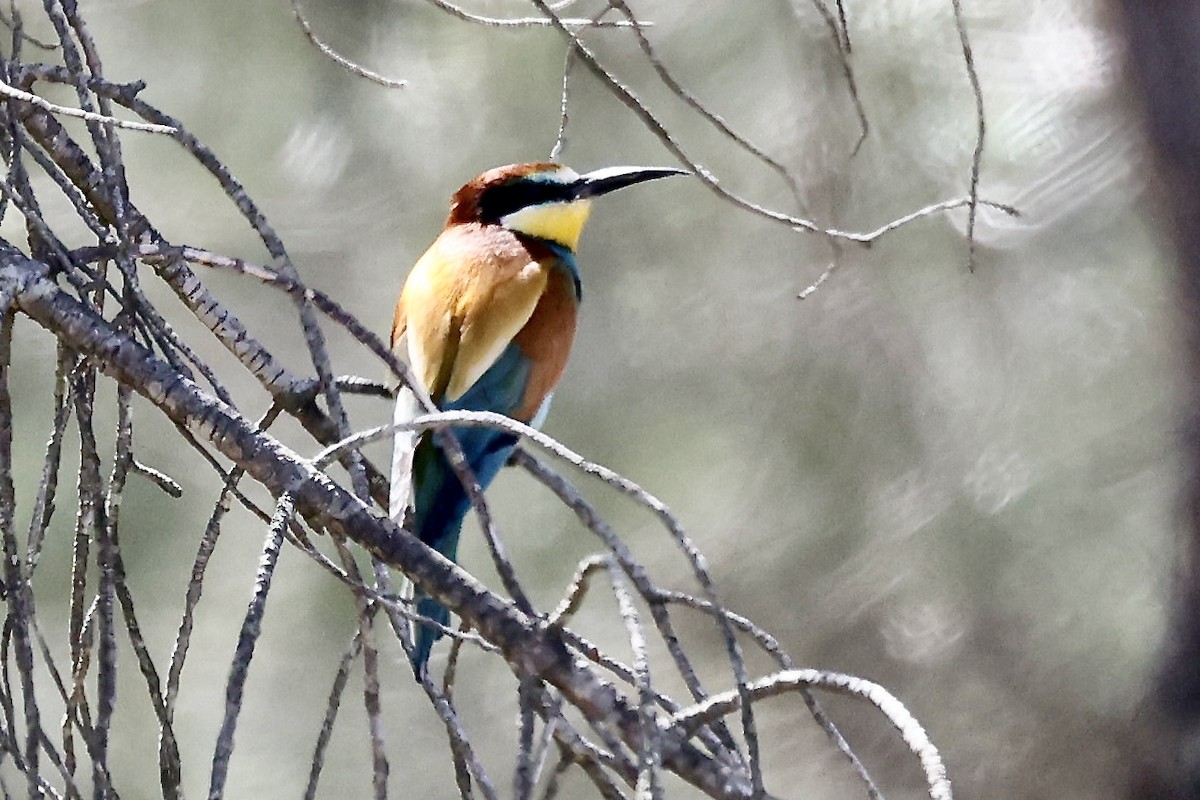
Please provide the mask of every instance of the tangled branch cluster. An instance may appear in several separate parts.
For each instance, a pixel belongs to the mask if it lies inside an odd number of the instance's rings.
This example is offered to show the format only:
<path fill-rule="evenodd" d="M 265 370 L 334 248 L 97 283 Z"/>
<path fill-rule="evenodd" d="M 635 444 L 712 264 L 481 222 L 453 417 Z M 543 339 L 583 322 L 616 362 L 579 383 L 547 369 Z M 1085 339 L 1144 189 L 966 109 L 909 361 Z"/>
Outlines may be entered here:
<path fill-rule="evenodd" d="M 342 398 L 347 391 L 388 396 L 383 386 L 338 375 L 325 338 L 330 325 L 342 328 L 410 386 L 407 369 L 370 330 L 328 296 L 305 286 L 279 235 L 227 167 L 179 121 L 140 99 L 141 84 L 107 80 L 97 47 L 74 2 L 47 0 L 44 9 L 58 37 L 52 65 L 23 59 L 32 44 L 13 12 L 8 56 L 0 62 L 0 145 L 5 165 L 0 213 L 19 213 L 28 235 L 23 243 L 0 240 L 0 514 L 7 613 L 0 649 L 0 749 L 27 780 L 31 797 L 117 796 L 107 743 L 116 716 L 117 639 L 127 636 L 159 725 L 159 766 L 163 797 L 181 797 L 182 770 L 174 712 L 209 557 L 233 502 L 248 508 L 266 527 L 259 571 L 230 666 L 223 722 L 211 763 L 209 797 L 223 796 L 244 694 L 279 554 L 285 545 L 298 549 L 347 587 L 358 611 L 358 630 L 344 652 L 314 751 L 306 797 L 314 796 L 348 676 L 362 669 L 376 797 L 388 794 L 387 715 L 380 702 L 380 639 L 394 636 L 406 650 L 412 609 L 393 584 L 398 571 L 462 619 L 443 681 L 420 684 L 444 725 L 462 795 L 500 796 L 455 708 L 454 681 L 459 647 L 473 646 L 503 658 L 512 669 L 521 718 L 513 787 L 515 797 L 554 796 L 562 773 L 577 766 L 604 796 L 662 796 L 662 774 L 671 772 L 714 798 L 765 797 L 754 705 L 766 697 L 794 692 L 859 773 L 870 796 L 879 792 L 814 696 L 814 690 L 842 692 L 872 703 L 894 724 L 923 765 L 932 798 L 951 797 L 945 770 L 920 725 L 880 686 L 855 677 L 800 668 L 767 632 L 723 606 L 702 557 L 666 506 L 640 487 L 513 420 L 490 414 L 429 414 L 413 424 L 425 430 L 471 425 L 503 427 L 524 439 L 515 462 L 563 502 L 595 536 L 598 553 L 584 561 L 554 612 L 540 612 L 529 602 L 476 486 L 472 497 L 508 598 L 487 587 L 386 519 L 387 479 L 360 451 L 363 444 L 394 433 L 392 426 L 355 432 Z M 170 662 L 155 662 L 142 636 L 120 542 L 121 499 L 130 474 L 142 474 L 170 495 L 180 493 L 173 479 L 139 462 L 134 427 L 135 393 L 174 423 L 180 435 L 225 484 L 202 533 Z M 130 198 L 120 140 L 122 130 L 166 136 L 206 169 L 262 243 L 268 262 L 258 265 L 166 239 Z M 13 478 L 12 331 L 19 315 L 52 332 L 58 342 L 53 420 L 27 528 L 20 536 Z M 81 434 L 69 624 L 70 664 L 58 664 L 42 629 L 31 587 L 56 506 L 67 430 L 73 424 Z M 699 589 L 690 593 L 662 586 L 553 462 L 592 476 L 650 510 L 687 561 Z M 280 289 L 301 322 L 310 363 L 298 372 L 271 353 L 207 286 L 195 269 L 230 270 Z M 622 20 L 563 20 L 553 5 L 533 0 L 540 16 L 520 23 L 551 25 L 567 38 L 570 52 L 602 79 L 717 191 L 725 193 L 578 38 L 584 22 L 631 31 L 664 80 L 686 95 L 654 55 L 641 23 L 624 2 L 610 2 Z M 253 416 L 233 400 L 224 378 L 168 319 L 181 313 L 198 319 L 256 381 L 267 410 Z M 615 599 L 634 657 L 627 665 L 572 630 L 570 621 L 600 577 Z M 679 614 L 707 616 L 728 653 L 729 683 L 719 691 L 705 685 L 677 629 Z M 43 214 L 33 175 L 48 177 L 95 239 L 88 247 L 70 248 Z M 974 181 L 969 197 L 922 210 L 869 234 L 845 234 L 724 194 L 734 202 L 789 226 L 862 243 L 932 211 L 979 202 Z M 115 392 L 118 415 L 112 464 L 105 476 L 94 403 L 101 392 Z M 295 419 L 311 437 L 312 456 L 299 455 L 272 436 L 271 428 L 283 415 Z M 775 660 L 776 672 L 752 677 L 741 650 L 756 646 Z M 77 108 L 48 103 L 38 92 L 47 83 L 71 88 Z M 255 480 L 274 497 L 274 508 L 260 507 L 238 487 Z M 844 14 L 826 14 L 840 52 L 850 52 Z M 147 283 L 169 286 L 179 304 L 168 309 L 148 298 Z M 63 113 L 83 119 L 87 135 L 75 136 L 58 120 Z M 663 693 L 667 673 L 688 687 L 684 699 Z M 372 556 L 366 575 L 353 555 L 360 548 Z M 670 658 L 653 664 L 650 654 L 661 643 Z M 725 124 L 691 97 L 712 124 Z M 326 471 L 336 463 L 348 480 Z"/>

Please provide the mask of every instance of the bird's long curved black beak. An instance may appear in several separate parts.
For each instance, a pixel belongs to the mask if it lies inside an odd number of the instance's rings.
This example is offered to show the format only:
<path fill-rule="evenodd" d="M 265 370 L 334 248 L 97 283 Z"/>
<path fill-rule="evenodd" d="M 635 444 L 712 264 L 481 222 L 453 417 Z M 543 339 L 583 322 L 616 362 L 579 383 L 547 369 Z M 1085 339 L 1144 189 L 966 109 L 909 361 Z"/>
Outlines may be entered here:
<path fill-rule="evenodd" d="M 609 193 L 634 184 L 671 176 L 693 174 L 687 171 L 671 168 L 658 168 L 621 166 L 605 168 L 583 174 L 572 185 L 574 199 L 584 199 Z"/>

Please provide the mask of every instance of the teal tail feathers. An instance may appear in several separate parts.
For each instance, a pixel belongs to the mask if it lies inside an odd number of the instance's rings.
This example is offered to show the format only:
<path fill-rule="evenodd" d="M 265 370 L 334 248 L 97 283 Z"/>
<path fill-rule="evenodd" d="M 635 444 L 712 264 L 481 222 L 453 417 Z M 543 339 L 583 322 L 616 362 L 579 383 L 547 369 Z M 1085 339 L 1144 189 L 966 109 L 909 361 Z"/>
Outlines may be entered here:
<path fill-rule="evenodd" d="M 462 523 L 470 508 L 470 501 L 461 483 L 436 445 L 427 434 L 418 442 L 412 463 L 415 528 L 419 538 L 450 560 L 455 562 Z M 486 488 L 504 465 L 516 444 L 516 436 L 488 429 L 453 428 L 454 433 L 481 487 Z M 414 647 L 412 661 L 417 677 L 424 676 L 432 645 L 443 636 L 439 630 L 418 623 L 414 625 Z M 415 596 L 417 612 L 444 625 L 449 624 L 449 611 L 435 600 L 418 592 Z"/>
<path fill-rule="evenodd" d="M 412 663 L 416 674 L 419 679 L 425 676 L 428 662 L 433 644 L 444 635 L 441 631 L 425 624 L 417 623 L 414 627 L 414 647 L 412 655 Z M 448 609 L 430 597 L 421 595 L 416 603 L 416 610 L 418 614 L 433 620 L 444 626 L 449 624 L 450 615 Z"/>
<path fill-rule="evenodd" d="M 431 433 L 398 433 L 395 439 L 392 470 L 391 517 L 398 523 L 408 523 L 418 538 L 451 561 L 456 561 L 458 542 L 463 521 L 472 506 L 468 494 Z M 522 406 L 532 365 L 517 344 L 512 341 L 478 380 L 460 397 L 452 401 L 438 401 L 440 410 L 492 411 L 509 414 Z M 517 443 L 517 436 L 491 428 L 473 427 L 454 427 L 450 429 L 481 490 L 488 487 L 507 461 Z M 432 646 L 443 634 L 430 626 L 414 623 L 412 663 L 418 678 L 425 675 Z M 449 623 L 450 613 L 440 603 L 418 591 L 414 596 L 416 612 L 444 625 Z M 400 392 L 394 416 L 396 422 L 409 421 L 421 410 L 412 395 Z"/>

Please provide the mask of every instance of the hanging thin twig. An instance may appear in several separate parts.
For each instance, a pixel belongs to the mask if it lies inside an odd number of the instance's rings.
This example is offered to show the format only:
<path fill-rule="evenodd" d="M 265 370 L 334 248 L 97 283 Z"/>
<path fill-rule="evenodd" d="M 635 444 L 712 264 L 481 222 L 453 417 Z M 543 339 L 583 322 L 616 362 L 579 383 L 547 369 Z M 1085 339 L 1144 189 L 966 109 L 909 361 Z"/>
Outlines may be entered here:
<path fill-rule="evenodd" d="M 951 0 L 957 30 L 961 45 L 965 67 L 974 99 L 977 131 L 970 172 L 967 209 L 968 215 L 966 232 L 968 249 L 968 270 L 973 272 L 975 268 L 975 257 L 976 249 L 975 230 L 979 202 L 979 180 L 985 141 L 986 125 L 982 91 L 961 5 L 961 0 Z"/>
<path fill-rule="evenodd" d="M 388 78 L 364 67 L 339 54 L 317 37 L 305 15 L 298 0 L 292 0 L 293 13 L 305 34 L 313 45 L 324 55 L 350 72 L 387 88 L 402 88 L 407 85 L 407 81 Z"/>

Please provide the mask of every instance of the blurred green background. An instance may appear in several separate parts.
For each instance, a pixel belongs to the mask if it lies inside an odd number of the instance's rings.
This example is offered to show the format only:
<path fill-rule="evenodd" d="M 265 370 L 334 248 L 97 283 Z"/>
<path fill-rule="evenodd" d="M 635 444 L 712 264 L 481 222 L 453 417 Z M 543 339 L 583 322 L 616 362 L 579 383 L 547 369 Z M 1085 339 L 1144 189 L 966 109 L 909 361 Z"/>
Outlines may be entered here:
<path fill-rule="evenodd" d="M 866 248 L 844 245 L 839 269 L 806 301 L 796 298 L 830 263 L 827 243 L 736 209 L 693 180 L 660 181 L 598 202 L 578 255 L 585 281 L 581 330 L 546 430 L 575 449 L 637 481 L 672 506 L 708 559 L 725 601 L 775 634 L 801 665 L 853 672 L 888 686 L 924 724 L 944 755 L 959 797 L 1121 797 L 1122 744 L 1162 636 L 1177 467 L 1172 436 L 1177 382 L 1167 254 L 1145 191 L 1147 166 L 1120 77 L 1119 48 L 1091 2 L 984 0 L 965 4 L 988 117 L 982 195 L 1021 208 L 1019 220 L 981 210 L 977 270 L 967 273 L 964 212 L 919 220 Z M 316 31 L 340 52 L 409 85 L 392 91 L 350 76 L 308 44 L 285 3 L 96 0 L 83 5 L 112 81 L 147 79 L 145 98 L 180 120 L 232 167 L 283 237 L 306 282 L 326 291 L 383 335 L 404 273 L 441 227 L 452 190 L 490 165 L 546 158 L 556 137 L 564 43 L 555 31 L 472 26 L 417 0 L 305 3 Z M 807 215 L 828 226 L 867 231 L 926 204 L 965 194 L 975 133 L 974 109 L 949 1 L 849 3 L 853 64 L 872 133 L 852 159 L 857 125 L 828 30 L 810 2 L 635 3 L 665 64 L 714 111 L 797 174 Z M 333 673 L 356 624 L 345 590 L 291 549 L 283 553 L 241 720 L 228 797 L 297 797 L 302 791 Z M 151 649 L 165 670 L 195 549 L 219 483 L 147 403 L 139 402 L 139 458 L 179 478 L 187 494 L 174 502 L 134 477 L 121 515 L 128 571 Z M 188 796 L 204 795 L 230 659 L 265 531 L 246 513 L 234 511 L 210 568 L 177 712 Z M 133 200 L 169 239 L 259 261 L 266 257 L 214 184 L 171 140 L 126 132 L 123 139 Z M 584 38 L 726 187 L 776 209 L 798 211 L 785 183 L 702 122 L 658 83 L 628 32 L 590 31 Z M 579 559 L 599 546 L 543 488 L 511 469 L 491 491 L 498 523 L 532 596 L 550 609 Z M 455 789 L 444 737 L 395 648 L 385 648 L 385 708 L 394 797 L 452 797 Z M 769 788 L 785 797 L 864 797 L 849 769 L 793 698 L 761 707 Z M 583 69 L 574 74 L 566 161 L 580 170 L 615 164 L 674 164 L 660 143 Z M 25 319 L 18 323 L 16 359 L 20 519 L 27 520 L 49 422 L 54 340 Z M 456 699 L 494 780 L 508 793 L 515 727 L 511 675 L 468 653 Z M 127 798 L 157 795 L 153 715 L 124 641 L 120 706 L 113 734 L 115 780 Z M 873 708 L 831 697 L 829 708 L 890 799 L 924 796 L 917 762 Z M 291 303 L 246 278 L 206 273 L 204 278 L 294 370 L 307 365 Z M 331 745 L 321 797 L 368 797 L 371 768 L 357 672 Z M 665 584 L 692 589 L 685 563 L 647 512 L 590 483 L 587 492 Z M 64 643 L 72 500 L 64 495 L 35 587 L 46 636 Z M 233 384 L 248 416 L 263 411 L 264 398 L 165 290 L 149 286 L 167 314 Z M 698 618 L 683 626 L 714 690 L 730 685 L 713 626 Z M 587 635 L 629 658 L 611 600 L 598 599 L 580 621 Z M 383 376 L 367 353 L 330 327 L 337 372 Z M 481 541 L 469 533 L 459 558 L 470 571 L 497 585 Z M 358 429 L 388 420 L 386 402 L 356 399 L 349 405 Z M 530 15 L 526 3 L 496 0 L 471 4 L 481 14 Z M 279 432 L 305 455 L 316 451 L 292 425 Z M 571 775 L 564 796 L 592 797 L 591 786 Z M 579 1 L 563 12 L 589 16 L 602 6 Z M 20 239 L 20 221 L 11 213 L 0 233 Z M 50 34 L 29 3 L 32 33 Z M 671 798 L 693 794 L 671 782 Z"/>

